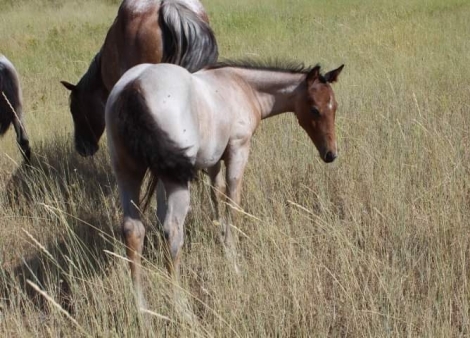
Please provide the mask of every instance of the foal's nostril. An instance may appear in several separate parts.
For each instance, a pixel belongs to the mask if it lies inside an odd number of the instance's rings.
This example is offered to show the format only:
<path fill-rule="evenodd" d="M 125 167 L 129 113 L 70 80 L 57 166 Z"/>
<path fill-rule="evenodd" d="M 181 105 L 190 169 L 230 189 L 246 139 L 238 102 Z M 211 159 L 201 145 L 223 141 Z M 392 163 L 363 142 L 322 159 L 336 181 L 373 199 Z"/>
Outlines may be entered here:
<path fill-rule="evenodd" d="M 337 154 L 330 151 L 328 151 L 325 155 L 324 160 L 326 163 L 330 163 L 334 161 L 336 159 L 337 155 Z"/>

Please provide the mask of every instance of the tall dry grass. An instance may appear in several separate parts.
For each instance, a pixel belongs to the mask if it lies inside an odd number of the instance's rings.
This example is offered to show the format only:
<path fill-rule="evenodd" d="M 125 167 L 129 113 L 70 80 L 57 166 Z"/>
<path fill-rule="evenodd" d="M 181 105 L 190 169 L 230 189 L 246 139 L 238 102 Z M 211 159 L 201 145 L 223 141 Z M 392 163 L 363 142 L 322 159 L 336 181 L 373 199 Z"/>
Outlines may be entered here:
<path fill-rule="evenodd" d="M 187 222 L 181 288 L 173 286 L 163 269 L 159 232 L 152 211 L 145 215 L 148 233 L 145 250 L 145 289 L 151 313 L 139 314 L 132 299 L 129 273 L 119 232 L 120 213 L 114 181 L 103 141 L 102 149 L 94 159 L 83 159 L 74 153 L 71 143 L 72 123 L 67 106 L 67 95 L 58 80 L 76 81 L 86 69 L 116 13 L 116 1 L 37 1 L 6 2 L 0 14 L 0 45 L 19 70 L 24 90 L 26 122 L 35 154 L 34 167 L 23 167 L 11 130 L 0 142 L 0 245 L 1 335 L 14 337 L 51 336 L 134 337 L 139 336 L 241 336 L 456 337 L 469 335 L 469 169 L 469 112 L 470 4 L 466 1 L 413 0 L 409 1 L 271 1 L 204 1 L 216 31 L 223 57 L 282 58 L 322 64 L 328 70 L 342 63 L 347 65 L 335 89 L 340 106 L 337 118 L 340 157 L 332 166 L 321 163 L 314 147 L 291 116 L 286 115 L 263 122 L 255 138 L 243 188 L 243 214 L 238 218 L 238 252 L 242 275 L 234 274 L 217 239 L 219 230 L 212 224 L 208 188 L 203 178 L 193 185 L 191 213 Z"/>

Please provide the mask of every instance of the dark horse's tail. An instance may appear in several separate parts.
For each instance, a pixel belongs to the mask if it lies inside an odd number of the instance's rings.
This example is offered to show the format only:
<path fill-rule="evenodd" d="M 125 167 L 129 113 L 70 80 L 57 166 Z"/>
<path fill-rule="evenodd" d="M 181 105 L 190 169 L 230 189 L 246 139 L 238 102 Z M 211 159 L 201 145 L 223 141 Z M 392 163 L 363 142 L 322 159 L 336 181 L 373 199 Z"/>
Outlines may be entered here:
<path fill-rule="evenodd" d="M 192 180 L 195 176 L 196 170 L 191 160 L 186 154 L 186 149 L 178 147 L 169 137 L 166 132 L 162 131 L 154 121 L 152 115 L 145 98 L 142 94 L 138 83 L 134 82 L 127 85 L 120 94 L 118 100 L 114 105 L 118 112 L 117 116 L 119 137 L 124 140 L 123 144 L 126 148 L 127 152 L 132 156 L 134 160 L 146 166 L 150 172 L 151 177 L 143 199 L 143 206 L 142 210 L 145 210 L 156 187 L 158 177 L 169 179 L 177 183 L 186 183 Z"/>
<path fill-rule="evenodd" d="M 4 134 L 8 129 L 15 117 L 16 113 L 20 119 L 22 113 L 21 110 L 21 101 L 18 79 L 15 70 L 6 63 L 2 62 L 2 58 L 0 54 L 0 136 Z"/>
<path fill-rule="evenodd" d="M 218 48 L 214 33 L 207 22 L 205 21 L 183 3 L 177 0 L 167 0 L 162 2 L 160 16 L 160 24 L 163 34 L 163 44 L 164 48 L 162 62 L 177 64 L 185 68 L 191 72 L 197 71 L 208 65 L 216 62 L 218 57 Z"/>

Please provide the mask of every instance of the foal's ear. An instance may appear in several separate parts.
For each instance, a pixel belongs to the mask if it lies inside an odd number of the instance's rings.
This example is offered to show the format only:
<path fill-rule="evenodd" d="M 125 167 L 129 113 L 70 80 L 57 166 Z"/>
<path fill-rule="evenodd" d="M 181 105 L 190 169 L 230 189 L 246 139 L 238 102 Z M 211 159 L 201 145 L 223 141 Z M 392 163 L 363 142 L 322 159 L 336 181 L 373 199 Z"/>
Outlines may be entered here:
<path fill-rule="evenodd" d="M 71 91 L 74 91 L 76 89 L 76 85 L 74 85 L 66 81 L 60 81 L 63 86 L 67 89 Z"/>
<path fill-rule="evenodd" d="M 306 79 L 308 84 L 312 83 L 320 77 L 320 65 L 316 65 L 313 69 L 308 72 Z"/>
<path fill-rule="evenodd" d="M 335 82 L 337 81 L 338 77 L 342 70 L 344 66 L 344 64 L 342 65 L 336 69 L 331 71 L 327 73 L 326 73 L 324 77 L 326 81 L 330 83 Z"/>

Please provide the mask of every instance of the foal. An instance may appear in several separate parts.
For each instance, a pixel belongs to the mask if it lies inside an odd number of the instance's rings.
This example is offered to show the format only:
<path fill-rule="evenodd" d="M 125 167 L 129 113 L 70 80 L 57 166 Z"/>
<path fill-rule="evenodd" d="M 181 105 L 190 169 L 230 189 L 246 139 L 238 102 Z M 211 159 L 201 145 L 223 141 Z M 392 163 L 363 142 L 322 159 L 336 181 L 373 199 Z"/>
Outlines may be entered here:
<path fill-rule="evenodd" d="M 9 127 L 12 122 L 17 136 L 17 142 L 20 148 L 23 157 L 25 161 L 29 161 L 31 152 L 29 141 L 22 117 L 23 116 L 22 107 L 22 93 L 17 72 L 13 65 L 4 55 L 0 54 L 0 136 L 3 136 L 9 128 Z"/>
<path fill-rule="evenodd" d="M 189 183 L 197 169 L 207 169 L 212 182 L 212 196 L 216 210 L 216 216 L 222 222 L 217 200 L 222 197 L 225 183 L 221 173 L 221 161 L 226 165 L 226 196 L 230 205 L 237 206 L 240 202 L 241 184 L 250 149 L 251 138 L 261 120 L 286 112 L 294 112 L 299 123 L 311 139 L 318 150 L 321 158 L 328 163 L 334 161 L 337 156 L 334 124 L 337 103 L 330 83 L 337 81 L 343 66 L 322 75 L 319 66 L 305 68 L 301 66 L 269 66 L 250 63 L 226 63 L 216 65 L 192 74 L 182 67 L 169 64 L 139 65 L 126 72 L 113 89 L 106 105 L 106 120 L 109 150 L 113 169 L 117 179 L 124 216 L 122 227 L 131 269 L 131 273 L 139 303 L 143 303 L 141 284 L 141 257 L 145 233 L 138 209 L 141 185 L 146 171 L 150 171 L 154 182 L 158 179 L 162 179 L 167 195 L 167 211 L 163 222 L 164 233 L 171 258 L 168 263 L 170 271 L 178 275 L 181 250 L 183 243 L 183 226 L 190 202 Z M 233 208 L 227 208 L 225 232 L 225 243 L 231 247 L 230 219 Z"/>

